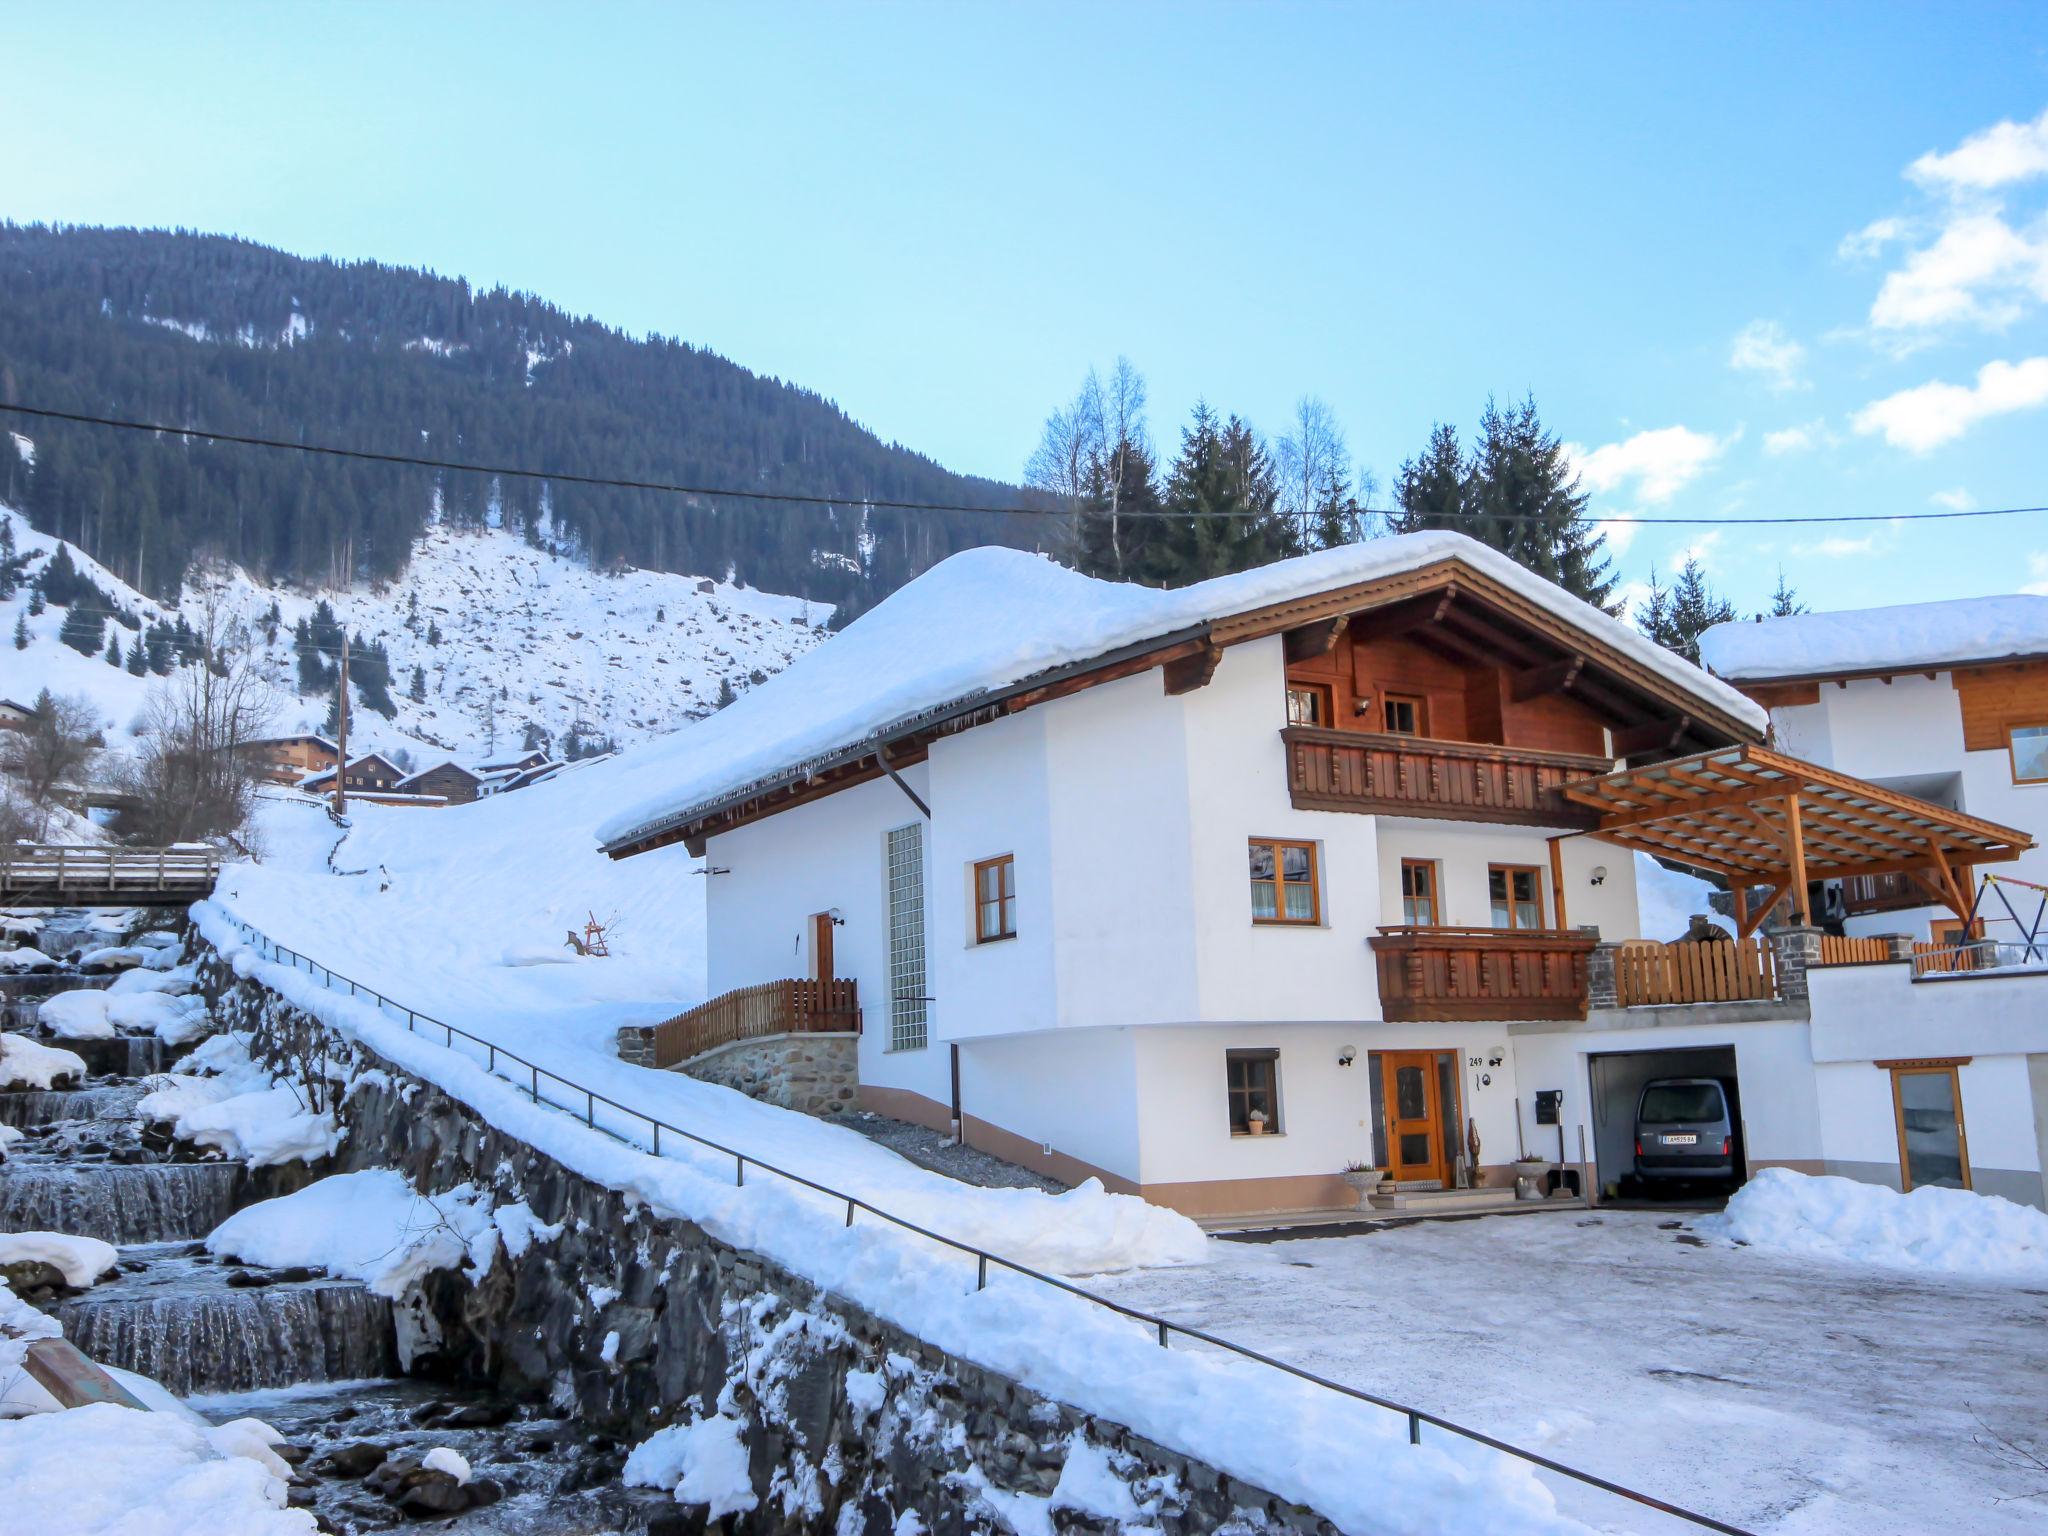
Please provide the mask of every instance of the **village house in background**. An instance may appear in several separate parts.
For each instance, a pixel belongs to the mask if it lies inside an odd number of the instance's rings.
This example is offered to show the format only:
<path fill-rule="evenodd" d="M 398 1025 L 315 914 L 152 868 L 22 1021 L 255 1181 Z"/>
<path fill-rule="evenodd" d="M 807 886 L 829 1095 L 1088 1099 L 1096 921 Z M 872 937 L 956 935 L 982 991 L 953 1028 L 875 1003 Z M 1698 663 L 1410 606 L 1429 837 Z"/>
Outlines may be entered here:
<path fill-rule="evenodd" d="M 1968 994 L 1929 975 L 1902 942 L 1850 997 L 1824 1003 L 1830 955 L 1809 908 L 1828 880 L 2010 863 L 2033 846 L 2024 832 L 1764 748 L 1768 719 L 1759 704 L 1470 539 L 1427 533 L 1338 549 L 1169 592 L 1097 581 L 1016 551 L 978 550 L 942 563 L 779 676 L 668 745 L 673 791 L 613 816 L 600 833 L 615 858 L 682 844 L 705 859 L 711 1001 L 659 1029 L 623 1032 L 627 1055 L 763 1088 L 732 1062 L 747 1040 L 801 1032 L 848 1057 L 839 1100 L 954 1132 L 970 1144 L 1070 1181 L 1087 1176 L 1214 1221 L 1353 1204 L 1347 1165 L 1383 1170 L 1375 1205 L 1474 1208 L 1513 1199 L 1523 1154 L 1549 1155 L 1534 1193 L 1620 1187 L 1650 1167 L 1634 1136 L 1638 1096 L 1652 1079 L 1692 1076 L 1723 1084 L 1733 1123 L 1722 1152 L 1738 1173 L 1773 1165 L 1901 1183 L 1972 1181 L 2041 1205 L 2048 1084 L 2000 1071 L 2001 1111 L 1964 1138 L 1922 1112 L 1932 1078 L 1862 1060 L 1858 1084 L 1822 1089 L 1879 991 L 1892 1017 L 2013 1027 L 2037 978 L 1983 975 Z M 1637 851 L 1707 873 L 1736 894 L 1735 934 L 1696 944 L 1641 932 Z"/>
<path fill-rule="evenodd" d="M 522 788 L 550 777 L 565 765 L 538 750 L 471 766 L 449 759 L 414 773 L 380 753 L 372 752 L 350 760 L 343 785 L 349 796 L 386 805 L 441 806 L 467 804 L 485 796 Z M 253 741 L 257 777 L 267 783 L 299 789 L 314 794 L 330 794 L 334 789 L 337 747 L 333 740 L 311 732 Z"/>
<path fill-rule="evenodd" d="M 256 777 L 265 782 L 283 785 L 297 785 L 311 774 L 329 771 L 335 766 L 338 750 L 337 743 L 325 736 L 313 733 L 299 733 L 290 735 L 263 738 L 249 743 Z"/>

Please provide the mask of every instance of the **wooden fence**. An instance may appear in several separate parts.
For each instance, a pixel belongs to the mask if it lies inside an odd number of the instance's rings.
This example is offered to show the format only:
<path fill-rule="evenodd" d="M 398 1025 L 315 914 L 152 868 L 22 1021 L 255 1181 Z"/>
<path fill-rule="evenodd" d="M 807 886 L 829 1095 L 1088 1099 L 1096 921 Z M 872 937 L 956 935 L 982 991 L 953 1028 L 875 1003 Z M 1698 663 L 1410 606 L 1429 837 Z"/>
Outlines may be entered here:
<path fill-rule="evenodd" d="M 219 853 L 204 845 L 149 848 L 20 844 L 0 849 L 0 896 L 12 904 L 115 905 L 181 904 L 210 895 L 220 870 Z"/>
<path fill-rule="evenodd" d="M 655 1027 L 652 1065 L 663 1069 L 729 1043 L 789 1033 L 857 1032 L 862 1028 L 856 981 L 847 978 L 828 981 L 780 979 L 728 992 Z"/>
<path fill-rule="evenodd" d="M 1824 966 L 1877 963 L 1891 959 L 1890 943 L 1882 937 L 1848 937 L 1825 934 L 1821 936 L 1819 964 Z"/>
<path fill-rule="evenodd" d="M 1616 956 L 1618 999 L 1622 1007 L 1773 999 L 1777 993 L 1773 950 L 1759 938 L 1626 946 Z"/>

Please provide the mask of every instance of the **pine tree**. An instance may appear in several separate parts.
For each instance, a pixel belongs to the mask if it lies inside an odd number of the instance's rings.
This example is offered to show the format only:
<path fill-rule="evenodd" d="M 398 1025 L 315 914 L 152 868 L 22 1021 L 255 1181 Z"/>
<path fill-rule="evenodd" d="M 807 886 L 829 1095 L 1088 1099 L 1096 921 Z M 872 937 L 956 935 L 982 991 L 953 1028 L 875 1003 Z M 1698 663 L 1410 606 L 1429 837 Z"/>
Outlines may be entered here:
<path fill-rule="evenodd" d="M 1126 559 L 1126 572 L 1152 585 L 1177 586 L 1261 565 L 1299 551 L 1293 532 L 1277 514 L 1277 489 L 1269 456 L 1251 428 L 1236 416 L 1220 423 L 1206 403 L 1197 404 L 1161 499 L 1167 514 L 1151 537 L 1136 570 Z"/>
<path fill-rule="evenodd" d="M 126 657 L 126 670 L 132 675 L 139 677 L 147 675 L 147 661 L 142 640 L 139 637 L 131 641 Z"/>
<path fill-rule="evenodd" d="M 442 642 L 442 634 L 435 621 L 429 620 L 426 641 L 428 645 L 438 647 Z"/>
<path fill-rule="evenodd" d="M 1389 517 L 1389 531 L 1398 534 L 1447 529 L 1476 535 L 1468 499 L 1471 490 L 1472 470 L 1452 425 L 1436 424 L 1422 454 L 1401 464 L 1393 490 L 1398 510 Z"/>
<path fill-rule="evenodd" d="M 103 659 L 111 666 L 119 668 L 123 665 L 123 657 L 118 633 L 110 633 L 107 637 L 107 644 Z"/>
<path fill-rule="evenodd" d="M 1633 616 L 1637 629 L 1648 638 L 1667 649 L 1676 650 L 1681 649 L 1682 641 L 1673 624 L 1671 610 L 1671 594 L 1659 581 L 1654 564 L 1649 573 L 1647 594 Z"/>
<path fill-rule="evenodd" d="M 721 679 L 715 707 L 721 710 L 736 702 L 737 696 L 729 677 L 722 676 Z"/>
<path fill-rule="evenodd" d="M 41 589 L 38 584 L 31 589 L 27 610 L 28 616 L 41 616 L 46 610 L 46 603 Z"/>
<path fill-rule="evenodd" d="M 1698 637 L 1714 625 L 1732 621 L 1738 616 L 1733 604 L 1713 593 L 1698 557 L 1688 557 L 1676 582 L 1668 593 L 1658 585 L 1653 568 L 1651 575 L 1649 596 L 1636 613 L 1637 626 L 1647 637 L 1697 665 L 1699 661 Z"/>
<path fill-rule="evenodd" d="M 18 614 L 13 634 L 14 647 L 18 650 L 26 650 L 30 642 L 30 638 L 26 623 L 26 614 Z"/>
<path fill-rule="evenodd" d="M 423 668 L 418 665 L 414 666 L 408 691 L 408 697 L 415 702 L 424 702 L 426 697 L 426 686 Z"/>
<path fill-rule="evenodd" d="M 1476 512 L 1479 535 L 1522 565 L 1591 604 L 1608 611 L 1616 579 L 1604 557 L 1605 538 L 1584 519 L 1588 500 L 1559 440 L 1542 427 L 1532 395 L 1505 412 L 1489 400 L 1481 420 L 1481 440 L 1474 458 L 1471 504 Z"/>
<path fill-rule="evenodd" d="M 102 610 L 89 602 L 76 602 L 69 608 L 59 633 L 60 640 L 87 657 L 99 654 L 104 635 L 105 618 Z"/>
<path fill-rule="evenodd" d="M 1088 490 L 1077 519 L 1075 565 L 1082 573 L 1119 581 L 1144 568 L 1149 544 L 1159 529 L 1160 519 L 1153 515 L 1160 509 L 1155 462 L 1146 443 L 1127 438 L 1107 452 L 1094 458 L 1086 468 Z"/>
<path fill-rule="evenodd" d="M 1784 569 L 1780 565 L 1776 589 L 1772 595 L 1772 606 L 1767 615 L 1758 615 L 1759 618 L 1796 616 L 1810 611 L 1805 604 L 1798 602 L 1796 591 L 1787 584 Z"/>

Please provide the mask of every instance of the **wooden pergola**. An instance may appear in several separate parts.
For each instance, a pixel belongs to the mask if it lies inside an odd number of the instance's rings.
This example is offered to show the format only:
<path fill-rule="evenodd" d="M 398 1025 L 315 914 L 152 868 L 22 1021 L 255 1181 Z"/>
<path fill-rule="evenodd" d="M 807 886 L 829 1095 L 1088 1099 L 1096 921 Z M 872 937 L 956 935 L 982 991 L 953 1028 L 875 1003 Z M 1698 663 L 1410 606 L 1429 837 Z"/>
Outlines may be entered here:
<path fill-rule="evenodd" d="M 1561 794 L 1600 813 L 1600 822 L 1584 834 L 1645 852 L 1724 878 L 1733 894 L 1740 935 L 1746 938 L 1788 891 L 1801 925 L 1809 923 L 1807 882 L 1855 876 L 1902 874 L 1927 889 L 1929 900 L 1967 918 L 1974 865 L 2014 860 L 2034 846 L 2028 834 L 1753 745 L 1736 745 L 1564 785 Z M 1765 896 L 1752 906 L 1748 893 L 1759 888 Z"/>

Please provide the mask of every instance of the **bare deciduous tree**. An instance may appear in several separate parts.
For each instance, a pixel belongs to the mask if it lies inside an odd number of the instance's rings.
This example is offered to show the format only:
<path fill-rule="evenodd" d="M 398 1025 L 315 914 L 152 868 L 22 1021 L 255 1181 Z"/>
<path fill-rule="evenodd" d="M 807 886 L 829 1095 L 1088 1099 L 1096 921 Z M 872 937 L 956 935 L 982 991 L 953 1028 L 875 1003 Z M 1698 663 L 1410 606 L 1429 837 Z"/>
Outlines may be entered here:
<path fill-rule="evenodd" d="M 210 602 L 202 612 L 198 632 L 201 654 L 197 665 L 178 669 L 149 699 L 142 743 L 122 785 L 135 803 L 120 816 L 119 831 L 140 841 L 158 844 L 234 836 L 246 826 L 253 806 L 254 775 L 250 744 L 264 735 L 275 707 L 272 686 L 262 673 L 245 627 L 231 622 L 219 606 Z"/>
<path fill-rule="evenodd" d="M 1279 509 L 1293 529 L 1302 549 L 1315 549 L 1327 541 L 1319 536 L 1331 505 L 1349 496 L 1351 461 L 1346 439 L 1331 408 L 1317 396 L 1304 396 L 1298 401 L 1292 423 L 1275 444 L 1275 460 L 1279 483 Z"/>
<path fill-rule="evenodd" d="M 0 732 L 0 767 L 18 782 L 33 837 L 47 836 L 49 819 L 60 787 L 82 784 L 94 764 L 103 745 L 97 709 L 83 696 L 53 696 L 45 690 L 35 702 L 35 718 L 23 729 Z"/>
<path fill-rule="evenodd" d="M 1123 544 L 1119 522 L 1130 455 L 1151 450 L 1146 416 L 1147 391 L 1144 379 L 1127 357 L 1118 356 L 1106 384 L 1092 367 L 1072 403 L 1051 413 L 1025 471 L 1026 483 L 1066 502 L 1075 513 L 1102 516 L 1108 520 L 1109 544 L 1117 570 L 1121 572 Z"/>

